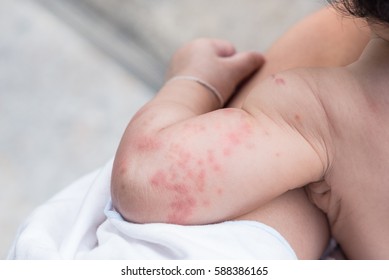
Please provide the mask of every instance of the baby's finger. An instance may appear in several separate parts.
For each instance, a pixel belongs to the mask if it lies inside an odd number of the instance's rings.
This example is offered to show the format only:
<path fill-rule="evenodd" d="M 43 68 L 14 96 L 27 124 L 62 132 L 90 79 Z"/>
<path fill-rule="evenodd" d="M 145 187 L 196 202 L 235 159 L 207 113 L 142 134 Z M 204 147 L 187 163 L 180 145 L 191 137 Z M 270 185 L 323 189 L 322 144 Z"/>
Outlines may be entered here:
<path fill-rule="evenodd" d="M 265 60 L 263 55 L 257 52 L 242 52 L 228 58 L 229 66 L 233 68 L 235 74 L 239 81 L 243 79 L 251 74 L 255 71 L 257 70 L 264 64 Z"/>
<path fill-rule="evenodd" d="M 233 56 L 236 52 L 236 50 L 233 44 L 225 40 L 217 39 L 210 39 L 212 44 L 214 47 L 216 51 L 217 56 L 222 57 L 229 57 Z"/>

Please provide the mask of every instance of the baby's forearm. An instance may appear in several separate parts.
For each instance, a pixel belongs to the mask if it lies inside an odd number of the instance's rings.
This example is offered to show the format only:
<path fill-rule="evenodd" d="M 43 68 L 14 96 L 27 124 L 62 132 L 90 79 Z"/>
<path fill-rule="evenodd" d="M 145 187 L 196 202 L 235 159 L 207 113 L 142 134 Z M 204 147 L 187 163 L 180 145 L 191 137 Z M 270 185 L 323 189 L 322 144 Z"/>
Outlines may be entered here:
<path fill-rule="evenodd" d="M 151 101 L 136 115 L 135 120 L 142 119 L 148 120 L 157 116 L 152 125 L 150 123 L 151 129 L 159 130 L 163 129 L 179 122 L 220 108 L 221 106 L 220 102 L 210 90 L 205 86 L 195 81 L 184 79 L 180 79 L 178 80 L 172 80 L 168 81 L 153 100 Z"/>

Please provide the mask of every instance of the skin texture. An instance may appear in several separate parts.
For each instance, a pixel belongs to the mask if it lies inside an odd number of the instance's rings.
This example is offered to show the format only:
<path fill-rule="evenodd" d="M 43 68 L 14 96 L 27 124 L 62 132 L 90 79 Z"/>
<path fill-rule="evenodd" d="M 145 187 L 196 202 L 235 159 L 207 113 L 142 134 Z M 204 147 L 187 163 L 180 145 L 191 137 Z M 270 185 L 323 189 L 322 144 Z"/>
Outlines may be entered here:
<path fill-rule="evenodd" d="M 388 37 L 373 28 L 374 34 L 358 61 L 344 68 L 336 68 L 329 71 L 318 70 L 312 73 L 314 79 L 320 79 L 323 87 L 318 94 L 323 95 L 323 88 L 327 90 L 328 99 L 323 101 L 332 124 L 331 128 L 333 147 L 331 169 L 326 175 L 323 182 L 315 184 L 309 188 L 309 195 L 316 205 L 326 212 L 334 235 L 341 244 L 347 256 L 351 258 L 364 259 L 389 259 L 389 250 L 387 239 L 389 232 L 388 216 L 389 210 L 389 191 L 387 187 L 387 165 L 389 131 L 384 124 L 389 118 L 387 107 L 387 75 L 389 74 Z M 336 96 L 337 104 L 328 101 Z M 334 80 L 338 82 L 337 86 L 334 85 Z"/>
<path fill-rule="evenodd" d="M 312 76 L 301 70 L 283 73 L 279 71 L 299 66 L 339 66 L 356 60 L 367 41 L 369 30 L 360 26 L 361 22 L 339 18 L 332 10 L 323 10 L 301 22 L 276 43 L 266 54 L 267 63 L 239 92 L 228 105 L 231 109 L 217 110 L 217 100 L 201 85 L 187 81 L 178 81 L 167 83 L 154 100 L 145 106 L 131 121 L 124 135 L 115 160 L 112 183 L 112 197 L 115 206 L 127 220 L 138 222 L 166 222 L 184 224 L 201 224 L 233 219 L 245 219 L 261 221 L 274 227 L 282 233 L 291 244 L 300 258 L 318 258 L 325 246 L 328 235 L 325 220 L 319 210 L 310 204 L 302 187 L 310 183 L 323 181 L 330 165 L 329 148 L 331 143 L 331 133 L 328 129 L 330 122 L 317 91 L 312 90 Z M 256 53 L 236 53 L 231 45 L 225 42 L 201 40 L 181 49 L 173 59 L 169 75 L 193 75 L 202 78 L 217 88 L 227 101 L 238 84 L 262 66 L 262 58 Z M 327 98 L 323 91 L 320 97 Z"/>

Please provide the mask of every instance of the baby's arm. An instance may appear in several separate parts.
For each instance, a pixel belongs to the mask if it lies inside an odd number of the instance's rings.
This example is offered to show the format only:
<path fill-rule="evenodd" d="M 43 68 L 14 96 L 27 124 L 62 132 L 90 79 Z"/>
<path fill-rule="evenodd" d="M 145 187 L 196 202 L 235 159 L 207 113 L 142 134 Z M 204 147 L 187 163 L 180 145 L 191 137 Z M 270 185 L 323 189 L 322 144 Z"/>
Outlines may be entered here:
<path fill-rule="evenodd" d="M 241 109 L 218 109 L 218 100 L 203 86 L 193 81 L 177 80 L 166 84 L 155 98 L 140 111 L 130 123 L 123 137 L 115 159 L 112 180 L 112 198 L 115 207 L 127 220 L 137 222 L 164 222 L 184 224 L 198 224 L 211 223 L 233 218 L 248 212 L 287 191 L 321 179 L 324 169 L 321 155 L 322 151 L 314 149 L 304 136 L 290 123 L 274 110 L 261 109 L 260 102 L 272 106 L 274 99 L 255 93 L 254 98 Z M 194 75 L 206 81 L 222 93 L 224 100 L 228 99 L 238 83 L 261 65 L 261 58 L 253 53 L 235 54 L 231 46 L 223 42 L 201 40 L 182 49 L 173 60 L 171 75 Z M 283 88 L 286 82 L 283 77 L 266 80 L 256 91 L 260 93 L 282 94 L 289 92 Z M 291 99 L 286 96 L 280 96 L 286 100 Z M 288 102 L 282 101 L 281 107 Z"/>

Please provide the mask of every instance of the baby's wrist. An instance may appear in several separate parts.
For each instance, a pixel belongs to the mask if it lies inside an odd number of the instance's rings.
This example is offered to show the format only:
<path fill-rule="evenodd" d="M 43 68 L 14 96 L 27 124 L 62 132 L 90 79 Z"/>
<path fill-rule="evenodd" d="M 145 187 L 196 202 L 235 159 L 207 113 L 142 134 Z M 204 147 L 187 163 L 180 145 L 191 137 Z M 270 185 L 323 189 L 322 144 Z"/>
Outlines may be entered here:
<path fill-rule="evenodd" d="M 190 75 L 177 75 L 172 77 L 165 83 L 172 83 L 172 82 L 181 80 L 192 81 L 204 87 L 209 93 L 213 95 L 215 99 L 217 99 L 218 102 L 220 106 L 220 108 L 224 107 L 225 100 L 224 99 L 222 95 L 213 85 L 202 79 L 198 77 Z"/>

